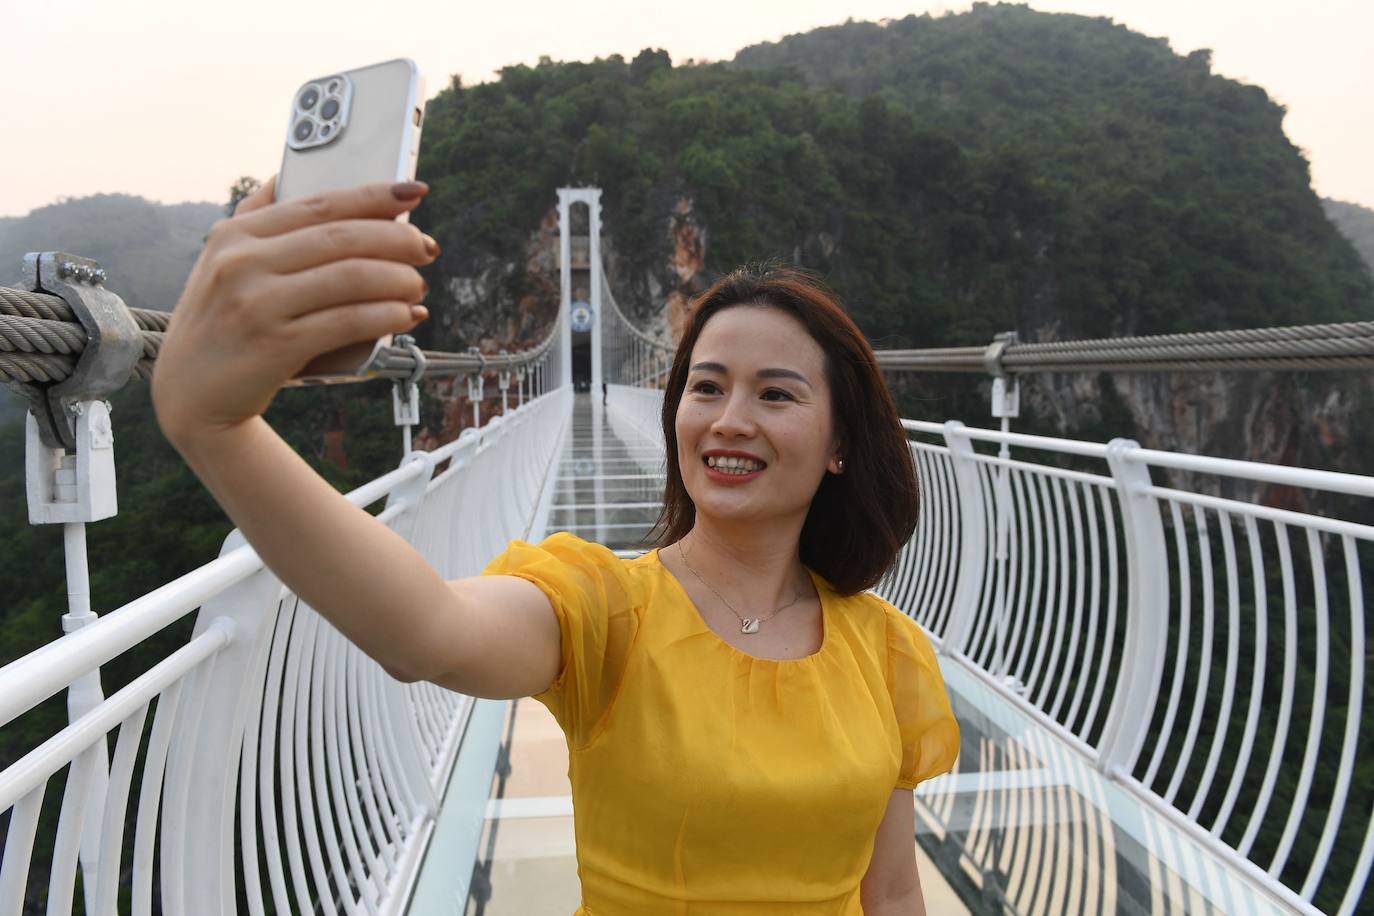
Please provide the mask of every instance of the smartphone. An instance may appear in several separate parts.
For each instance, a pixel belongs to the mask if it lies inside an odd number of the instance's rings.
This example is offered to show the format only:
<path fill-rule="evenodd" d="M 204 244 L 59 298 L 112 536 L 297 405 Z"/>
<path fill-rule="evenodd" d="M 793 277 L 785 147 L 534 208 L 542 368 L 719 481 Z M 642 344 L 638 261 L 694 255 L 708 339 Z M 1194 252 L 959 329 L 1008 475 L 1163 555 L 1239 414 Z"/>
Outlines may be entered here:
<path fill-rule="evenodd" d="M 424 79 L 413 60 L 402 58 L 308 80 L 298 88 L 293 96 L 284 153 L 275 188 L 275 200 L 284 201 L 317 193 L 381 180 L 408 181 L 415 177 L 424 109 Z M 293 381 L 299 384 L 352 382 L 372 378 L 378 355 L 393 342 L 390 334 L 375 341 L 363 341 L 316 357 L 299 372 Z M 408 213 L 396 218 L 407 222 Z"/>

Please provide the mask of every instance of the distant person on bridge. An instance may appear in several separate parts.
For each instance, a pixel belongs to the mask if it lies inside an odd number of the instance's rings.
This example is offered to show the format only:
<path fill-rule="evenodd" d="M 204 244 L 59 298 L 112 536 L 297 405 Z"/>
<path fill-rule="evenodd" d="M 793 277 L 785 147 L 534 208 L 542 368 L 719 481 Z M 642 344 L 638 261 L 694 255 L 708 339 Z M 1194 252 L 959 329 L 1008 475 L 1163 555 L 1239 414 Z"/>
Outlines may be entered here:
<path fill-rule="evenodd" d="M 607 404 L 608 389 L 608 385 L 607 381 L 604 377 L 601 386 L 603 398 L 603 407 Z"/>
<path fill-rule="evenodd" d="M 797 271 L 739 271 L 720 280 L 694 302 L 663 393 L 667 478 L 655 549 L 631 560 L 564 532 L 535 545 L 515 540 L 479 576 L 446 582 L 410 544 L 316 475 L 261 417 L 277 391 L 314 356 L 350 343 L 411 330 L 425 315 L 418 266 L 438 255 L 434 241 L 393 217 L 413 209 L 427 189 L 421 184 L 373 185 L 273 204 L 271 181 L 212 231 L 171 319 L 151 383 L 159 425 L 250 543 L 284 583 L 399 680 L 430 682 L 481 698 L 533 697 L 550 709 L 568 738 L 583 914 L 910 916 L 924 911 L 914 852 L 913 786 L 951 767 L 960 737 L 930 643 L 912 620 L 872 593 L 915 528 L 918 500 L 915 470 L 898 414 L 867 341 L 824 286 Z M 469 529 L 483 520 L 464 515 L 452 524 Z"/>

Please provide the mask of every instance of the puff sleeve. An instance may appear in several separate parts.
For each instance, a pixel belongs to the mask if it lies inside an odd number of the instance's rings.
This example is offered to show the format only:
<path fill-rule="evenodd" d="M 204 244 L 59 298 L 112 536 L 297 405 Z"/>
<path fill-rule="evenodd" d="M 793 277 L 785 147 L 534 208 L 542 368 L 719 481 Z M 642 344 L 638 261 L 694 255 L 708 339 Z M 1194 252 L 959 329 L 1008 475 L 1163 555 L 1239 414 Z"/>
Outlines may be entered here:
<path fill-rule="evenodd" d="M 590 743 L 614 702 L 624 671 L 628 650 L 638 626 L 640 603 L 635 600 L 634 587 L 623 561 L 607 548 L 561 531 L 534 545 L 516 539 L 484 569 L 482 575 L 510 575 L 532 582 L 548 597 L 560 626 L 562 665 L 559 674 L 550 687 L 533 698 L 547 707 L 558 722 L 574 749 Z"/>
<path fill-rule="evenodd" d="M 887 681 L 897 719 L 902 749 L 902 759 L 895 788 L 913 788 L 920 782 L 950 770 L 958 753 L 960 739 L 959 726 L 952 713 L 947 693 L 934 651 L 927 637 L 914 620 L 884 602 L 887 612 Z"/>

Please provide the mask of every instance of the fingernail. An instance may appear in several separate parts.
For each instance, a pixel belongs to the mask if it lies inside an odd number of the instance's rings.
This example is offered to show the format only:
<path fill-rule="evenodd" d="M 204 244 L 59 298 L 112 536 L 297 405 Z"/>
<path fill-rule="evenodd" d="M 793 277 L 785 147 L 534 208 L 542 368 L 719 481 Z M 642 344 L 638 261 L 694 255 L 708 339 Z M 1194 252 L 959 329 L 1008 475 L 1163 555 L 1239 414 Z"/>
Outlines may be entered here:
<path fill-rule="evenodd" d="M 428 190 L 428 186 L 423 182 L 412 181 L 393 184 L 391 191 L 396 200 L 409 201 L 422 197 Z"/>
<path fill-rule="evenodd" d="M 429 313 L 427 308 L 421 305 L 415 305 L 411 307 L 411 318 L 416 321 L 421 321 L 427 318 Z"/>
<path fill-rule="evenodd" d="M 422 234 L 426 252 L 431 257 L 436 257 L 439 253 L 440 249 L 437 241 L 427 234 Z"/>

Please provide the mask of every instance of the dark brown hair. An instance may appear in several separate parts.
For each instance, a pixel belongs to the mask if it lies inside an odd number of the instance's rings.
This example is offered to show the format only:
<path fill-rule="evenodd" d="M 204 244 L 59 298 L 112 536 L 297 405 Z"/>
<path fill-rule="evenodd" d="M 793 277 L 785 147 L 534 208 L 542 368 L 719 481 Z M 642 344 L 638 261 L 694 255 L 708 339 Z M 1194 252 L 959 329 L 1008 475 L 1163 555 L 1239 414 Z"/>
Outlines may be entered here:
<path fill-rule="evenodd" d="M 916 526 L 919 498 L 914 465 L 896 407 L 867 340 L 832 293 L 819 279 L 800 269 L 743 267 L 719 279 L 690 306 L 686 330 L 678 345 L 664 395 L 661 420 L 668 459 L 663 511 L 654 530 L 654 543 L 661 547 L 677 542 L 693 528 L 696 508 L 686 490 L 677 460 L 676 414 L 686 385 L 693 348 L 705 324 L 714 314 L 738 304 L 774 307 L 796 318 L 821 348 L 831 396 L 832 416 L 845 465 L 844 474 L 825 474 L 813 498 L 800 535 L 800 560 L 827 580 L 839 593 L 847 595 L 874 586 L 889 569 Z"/>

